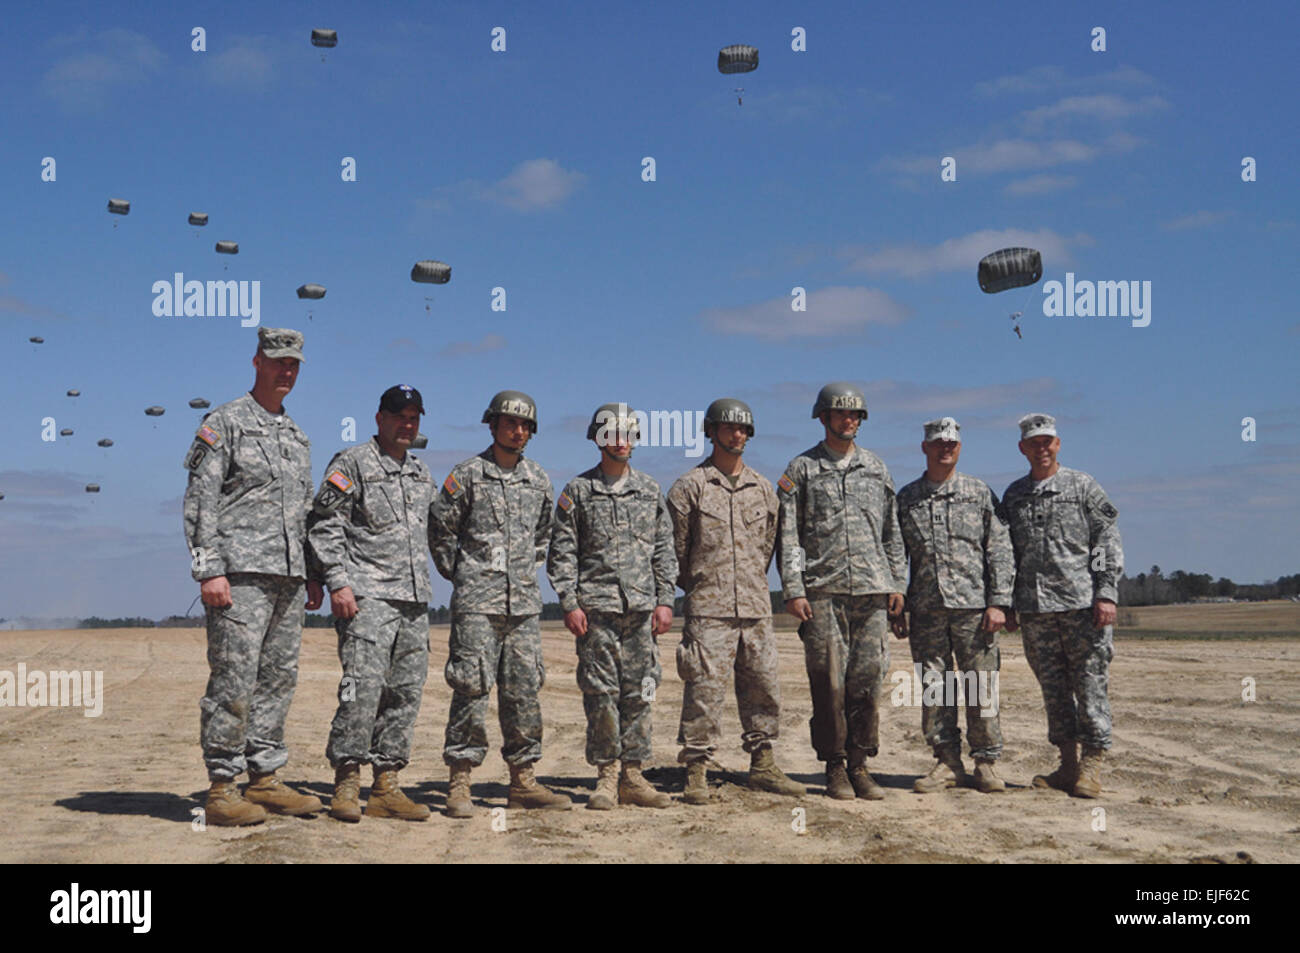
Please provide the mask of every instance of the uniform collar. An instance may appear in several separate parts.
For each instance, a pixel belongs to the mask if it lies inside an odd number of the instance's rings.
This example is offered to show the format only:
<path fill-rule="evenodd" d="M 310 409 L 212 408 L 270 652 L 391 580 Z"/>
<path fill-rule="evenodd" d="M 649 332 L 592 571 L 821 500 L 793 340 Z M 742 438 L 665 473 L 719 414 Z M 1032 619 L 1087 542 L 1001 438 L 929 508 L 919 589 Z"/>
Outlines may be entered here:
<path fill-rule="evenodd" d="M 698 466 L 706 471 L 704 475 L 706 482 L 710 482 L 725 486 L 729 489 L 738 489 L 742 487 L 757 483 L 757 473 L 742 460 L 742 467 L 737 476 L 736 485 L 732 487 L 730 480 L 716 465 L 710 457 L 701 462 Z"/>
<path fill-rule="evenodd" d="M 598 465 L 586 472 L 590 481 L 592 492 L 610 495 L 624 495 L 637 489 L 641 482 L 640 473 L 629 464 L 629 468 L 626 479 L 620 488 L 616 490 L 605 481 L 603 473 Z"/>
<path fill-rule="evenodd" d="M 376 436 L 372 436 L 368 444 L 371 448 L 381 467 L 389 474 L 400 474 L 411 470 L 413 458 L 408 449 L 404 461 L 400 463 L 383 452 L 382 448 L 379 444 Z"/>
<path fill-rule="evenodd" d="M 527 475 L 524 471 L 525 456 L 521 453 L 519 462 L 511 470 L 503 469 L 496 462 L 493 452 L 493 446 L 491 445 L 478 456 L 484 461 L 484 475 L 504 483 L 509 483 L 527 480 Z"/>
<path fill-rule="evenodd" d="M 856 466 L 862 465 L 861 456 L 861 448 L 854 444 L 852 451 L 845 455 L 848 459 L 848 464 L 842 464 L 831 457 L 829 449 L 824 440 L 818 443 L 814 449 L 814 455 L 818 461 L 821 470 L 850 469 Z"/>

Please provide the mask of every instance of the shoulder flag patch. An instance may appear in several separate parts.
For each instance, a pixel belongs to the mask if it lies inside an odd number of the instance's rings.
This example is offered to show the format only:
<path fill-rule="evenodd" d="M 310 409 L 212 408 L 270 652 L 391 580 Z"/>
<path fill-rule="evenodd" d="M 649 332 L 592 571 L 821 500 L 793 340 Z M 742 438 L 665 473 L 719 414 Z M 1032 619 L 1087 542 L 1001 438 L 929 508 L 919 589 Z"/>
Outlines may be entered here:
<path fill-rule="evenodd" d="M 453 473 L 449 473 L 443 484 L 443 488 L 450 496 L 454 496 L 462 489 L 461 485 L 456 479 Z"/>
<path fill-rule="evenodd" d="M 573 501 L 568 496 L 566 492 L 561 492 L 557 502 L 557 505 L 567 513 L 573 505 Z"/>
<path fill-rule="evenodd" d="M 778 487 L 782 490 L 788 493 L 794 491 L 795 486 L 794 482 L 784 473 L 778 481 Z"/>
<path fill-rule="evenodd" d="M 340 471 L 336 470 L 327 477 L 327 482 L 331 484 L 344 493 L 349 492 L 353 485 L 353 481 Z"/>
<path fill-rule="evenodd" d="M 210 446 L 215 448 L 221 439 L 220 434 L 212 428 L 204 424 L 199 430 L 196 437 Z"/>

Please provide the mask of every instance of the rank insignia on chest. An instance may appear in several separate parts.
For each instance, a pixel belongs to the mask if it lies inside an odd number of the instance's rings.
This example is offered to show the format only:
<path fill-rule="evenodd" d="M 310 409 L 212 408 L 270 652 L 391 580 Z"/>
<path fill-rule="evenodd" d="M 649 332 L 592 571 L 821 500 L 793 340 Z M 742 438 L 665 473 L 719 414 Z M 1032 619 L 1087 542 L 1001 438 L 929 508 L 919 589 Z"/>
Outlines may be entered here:
<path fill-rule="evenodd" d="M 558 507 L 566 512 L 567 512 L 572 508 L 573 502 L 566 492 L 562 492 L 559 497 L 557 503 Z"/>
<path fill-rule="evenodd" d="M 354 483 L 344 474 L 340 471 L 335 471 L 327 477 L 327 482 L 336 487 L 344 493 L 349 492 Z"/>
<path fill-rule="evenodd" d="M 205 443 L 209 446 L 214 448 L 220 443 L 221 439 L 220 434 L 210 427 L 206 425 L 201 426 L 197 434 L 197 438 Z"/>
<path fill-rule="evenodd" d="M 443 488 L 449 496 L 454 496 L 462 489 L 461 485 L 454 475 L 454 473 L 449 473 L 443 484 Z"/>
<path fill-rule="evenodd" d="M 777 484 L 780 489 L 788 493 L 793 491 L 795 487 L 794 482 L 785 474 L 783 474 Z"/>

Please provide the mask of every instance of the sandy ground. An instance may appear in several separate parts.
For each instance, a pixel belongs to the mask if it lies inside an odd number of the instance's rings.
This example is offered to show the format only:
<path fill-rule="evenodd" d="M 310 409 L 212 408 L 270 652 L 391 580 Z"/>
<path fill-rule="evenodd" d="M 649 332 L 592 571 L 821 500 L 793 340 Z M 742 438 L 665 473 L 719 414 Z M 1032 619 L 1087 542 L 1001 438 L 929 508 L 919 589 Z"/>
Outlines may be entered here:
<path fill-rule="evenodd" d="M 784 706 L 777 762 L 812 789 L 801 801 L 751 792 L 738 785 L 744 775 L 710 774 L 716 801 L 695 808 L 679 802 L 684 776 L 674 759 L 681 690 L 673 662 L 677 631 L 659 640 L 666 675 L 654 707 L 657 765 L 648 776 L 676 797 L 668 810 L 582 811 L 595 780 L 583 757 L 584 724 L 571 637 L 561 629 L 546 630 L 545 753 L 538 773 L 578 801 L 573 812 L 503 812 L 508 773 L 495 750 L 500 734 L 491 722 L 492 753 L 473 779 L 478 815 L 464 822 L 436 815 L 426 823 L 277 818 L 252 828 L 196 830 L 191 815 L 207 785 L 197 742 L 199 701 L 207 675 L 202 629 L 12 632 L 0 634 L 0 670 L 102 669 L 106 701 L 98 719 L 73 708 L 0 708 L 0 786 L 6 811 L 0 862 L 81 862 L 757 862 L 1137 862 L 1240 861 L 1239 851 L 1260 862 L 1300 862 L 1300 771 L 1295 754 L 1300 731 L 1300 639 L 1121 642 L 1111 672 L 1116 745 L 1104 777 L 1105 799 L 1091 802 L 1028 787 L 1031 776 L 1053 766 L 1041 700 L 1018 638 L 1004 636 L 1001 689 L 1006 795 L 986 795 L 964 788 L 927 796 L 911 794 L 911 783 L 931 765 L 917 708 L 889 707 L 882 714 L 882 756 L 873 764 L 889 795 L 883 802 L 835 802 L 822 796 L 823 777 L 808 742 L 809 697 L 798 636 L 787 630 L 780 635 Z M 332 630 L 305 631 L 300 680 L 287 727 L 291 761 L 280 777 L 327 799 L 332 775 L 322 752 L 334 705 L 338 670 Z M 449 692 L 442 677 L 448 630 L 433 627 L 431 670 L 410 768 L 402 775 L 409 794 L 439 812 L 445 801 L 447 773 L 440 756 Z M 723 765 L 738 773 L 746 768 L 734 702 L 724 723 Z M 893 643 L 893 670 L 910 671 L 906 645 Z M 1242 702 L 1242 679 L 1255 679 L 1256 701 Z"/>

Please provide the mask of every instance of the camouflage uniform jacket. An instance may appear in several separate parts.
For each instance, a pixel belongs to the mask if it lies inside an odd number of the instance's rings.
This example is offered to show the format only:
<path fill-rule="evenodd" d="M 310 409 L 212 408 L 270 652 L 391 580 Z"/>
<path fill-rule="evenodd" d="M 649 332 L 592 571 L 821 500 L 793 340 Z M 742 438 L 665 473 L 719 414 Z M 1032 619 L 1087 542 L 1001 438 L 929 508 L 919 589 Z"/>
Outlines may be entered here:
<path fill-rule="evenodd" d="M 763 618 L 772 615 L 767 572 L 775 547 L 778 507 L 776 493 L 770 481 L 744 464 L 734 487 L 715 465 L 707 459 L 676 480 L 666 499 L 673 525 L 675 551 L 679 569 L 677 584 L 686 592 L 685 611 L 687 615 L 728 618 Z"/>
<path fill-rule="evenodd" d="M 322 565 L 326 584 L 332 592 L 349 586 L 357 596 L 427 603 L 431 596 L 427 556 L 427 522 L 435 488 L 425 464 L 408 451 L 402 463 L 383 453 L 376 438 L 342 451 L 331 460 L 307 521 L 310 545 Z"/>
<path fill-rule="evenodd" d="M 867 595 L 904 591 L 906 574 L 904 549 L 896 512 L 893 482 L 883 461 L 870 451 L 856 446 L 848 463 L 833 461 L 823 441 L 792 460 L 778 483 L 779 518 L 777 559 L 786 602 L 811 592 L 841 595 Z"/>
<path fill-rule="evenodd" d="M 555 526 L 547 566 L 550 580 L 566 613 L 577 608 L 610 612 L 649 611 L 659 606 L 673 607 L 678 569 L 673 549 L 673 527 L 657 482 L 632 468 L 618 491 L 606 484 L 598 465 L 571 480 L 559 497 L 555 513 Z"/>
<path fill-rule="evenodd" d="M 287 414 L 275 415 L 265 410 L 248 393 L 207 413 L 183 462 L 189 473 L 183 508 L 186 540 L 193 555 L 192 572 L 196 581 L 238 572 L 270 574 L 301 578 L 319 579 L 319 570 L 309 552 L 304 552 L 305 522 L 312 498 L 309 440 Z"/>
<path fill-rule="evenodd" d="M 429 544 L 438 572 L 453 583 L 451 611 L 503 615 L 539 615 L 542 605 L 537 573 L 544 562 L 551 533 L 552 485 L 545 471 L 536 462 L 522 457 L 511 470 L 497 466 L 491 446 L 482 453 L 455 466 L 436 495 L 429 521 Z"/>
<path fill-rule="evenodd" d="M 1016 558 L 1015 607 L 1020 612 L 1056 612 L 1087 608 L 1097 599 L 1118 601 L 1117 580 L 1122 570 L 1123 555 L 1117 524 L 1118 512 L 1097 482 L 1088 474 L 1061 466 L 1054 475 L 1036 484 L 1028 474 L 1008 486 L 1001 505 L 1008 521 Z"/>
<path fill-rule="evenodd" d="M 955 471 L 939 488 L 930 487 L 924 475 L 900 489 L 897 495 L 899 521 L 911 570 L 907 599 L 908 610 L 961 609 L 981 609 L 992 606 L 1011 607 L 1013 594 L 1014 558 L 1008 530 L 1001 516 L 996 496 L 983 481 Z"/>

